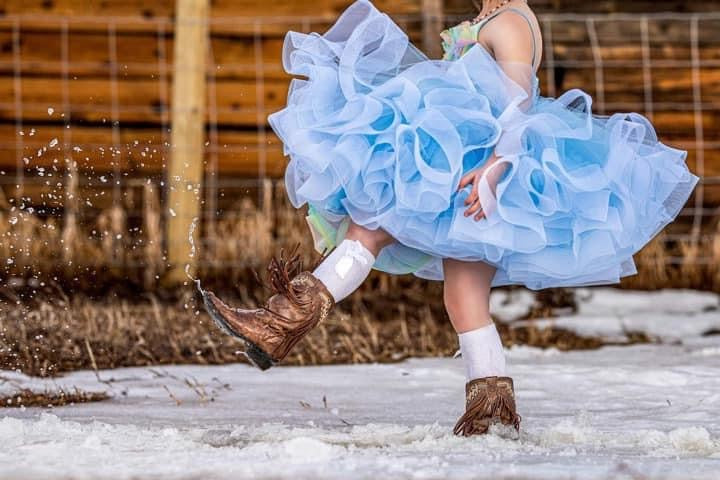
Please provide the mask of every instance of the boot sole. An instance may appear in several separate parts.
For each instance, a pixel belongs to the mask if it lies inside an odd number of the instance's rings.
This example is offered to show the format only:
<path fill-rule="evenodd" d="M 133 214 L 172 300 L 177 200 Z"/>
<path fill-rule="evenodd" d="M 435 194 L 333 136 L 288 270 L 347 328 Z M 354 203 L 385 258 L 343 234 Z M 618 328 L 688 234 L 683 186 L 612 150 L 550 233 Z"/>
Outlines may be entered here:
<path fill-rule="evenodd" d="M 263 371 L 267 370 L 276 364 L 269 355 L 257 345 L 244 336 L 233 329 L 226 321 L 207 296 L 205 292 L 198 283 L 198 287 L 206 310 L 217 326 L 227 334 L 244 342 L 246 346 L 244 354 L 253 365 Z"/>

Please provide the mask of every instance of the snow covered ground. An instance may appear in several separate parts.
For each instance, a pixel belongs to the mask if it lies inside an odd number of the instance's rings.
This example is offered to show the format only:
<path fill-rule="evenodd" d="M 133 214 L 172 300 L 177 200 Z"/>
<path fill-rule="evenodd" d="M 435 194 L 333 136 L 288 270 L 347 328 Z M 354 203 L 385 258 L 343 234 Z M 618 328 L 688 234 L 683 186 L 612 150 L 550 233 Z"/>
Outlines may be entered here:
<path fill-rule="evenodd" d="M 714 330 L 720 333 L 720 295 L 690 290 L 668 290 L 643 292 L 604 288 L 580 288 L 575 290 L 578 303 L 578 313 L 570 315 L 559 312 L 552 319 L 539 319 L 515 323 L 516 325 L 531 323 L 539 327 L 552 325 L 574 331 L 581 335 L 602 337 L 609 340 L 623 341 L 626 332 L 644 332 L 653 339 L 670 343 L 692 338 Z M 533 293 L 526 290 L 496 290 L 491 297 L 491 309 L 502 321 L 513 322 L 528 311 L 534 300 Z"/>
<path fill-rule="evenodd" d="M 92 372 L 78 372 L 53 380 L 32 379 L 13 372 L 0 372 L 0 394 L 19 388 L 74 387 L 111 393 L 112 401 L 52 409 L 5 409 L 0 412 L 0 479 L 92 478 L 215 479 L 370 479 L 383 478 L 416 479 L 524 478 L 553 479 L 720 479 L 720 336 L 698 334 L 720 327 L 720 313 L 709 296 L 669 298 L 667 292 L 650 297 L 603 292 L 598 298 L 585 300 L 580 312 L 593 323 L 594 314 L 641 319 L 659 332 L 665 329 L 646 318 L 672 321 L 670 313 L 708 322 L 677 342 L 566 353 L 522 347 L 508 351 L 510 372 L 516 381 L 518 406 L 523 417 L 521 437 L 516 441 L 493 435 L 460 439 L 451 434 L 453 423 L 462 412 L 464 379 L 461 359 L 416 359 L 399 364 L 310 367 L 276 367 L 264 373 L 244 365 L 133 368 L 99 372 L 101 383 Z M 595 311 L 583 311 L 589 302 L 596 302 Z"/>

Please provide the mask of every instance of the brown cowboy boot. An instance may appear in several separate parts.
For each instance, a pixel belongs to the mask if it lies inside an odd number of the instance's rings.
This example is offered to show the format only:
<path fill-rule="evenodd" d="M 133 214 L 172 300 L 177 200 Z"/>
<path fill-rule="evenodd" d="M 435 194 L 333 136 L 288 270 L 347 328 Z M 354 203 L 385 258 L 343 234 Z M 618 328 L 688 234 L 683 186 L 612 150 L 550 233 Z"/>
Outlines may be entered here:
<path fill-rule="evenodd" d="M 499 377 L 495 376 L 476 379 L 466 383 L 466 411 L 460 418 L 454 428 L 455 435 L 468 436 L 487 433 L 492 424 L 499 423 L 513 426 L 518 433 L 521 418 L 516 412 L 516 408 L 514 396 L 513 380 L 509 377 Z"/>
<path fill-rule="evenodd" d="M 227 333 L 244 341 L 248 345 L 245 354 L 252 363 L 263 371 L 284 359 L 296 343 L 302 339 L 309 331 L 327 317 L 334 305 L 334 299 L 324 284 L 309 271 L 303 271 L 299 254 L 295 254 L 296 248 L 290 260 L 284 259 L 282 251 L 279 260 L 273 257 L 267 269 L 270 275 L 270 288 L 275 292 L 262 307 L 253 309 L 231 308 L 211 292 L 204 290 L 198 285 L 206 309 L 217 325 Z"/>

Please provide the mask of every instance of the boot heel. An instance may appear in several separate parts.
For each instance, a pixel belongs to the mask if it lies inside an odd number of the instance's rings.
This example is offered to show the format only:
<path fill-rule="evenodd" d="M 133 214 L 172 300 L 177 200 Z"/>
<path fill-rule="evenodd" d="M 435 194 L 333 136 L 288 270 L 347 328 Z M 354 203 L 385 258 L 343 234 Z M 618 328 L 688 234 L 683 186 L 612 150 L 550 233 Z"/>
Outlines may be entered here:
<path fill-rule="evenodd" d="M 246 349 L 244 353 L 251 363 L 260 369 L 264 371 L 272 367 L 275 363 L 268 354 L 252 343 L 250 342 L 246 342 Z"/>

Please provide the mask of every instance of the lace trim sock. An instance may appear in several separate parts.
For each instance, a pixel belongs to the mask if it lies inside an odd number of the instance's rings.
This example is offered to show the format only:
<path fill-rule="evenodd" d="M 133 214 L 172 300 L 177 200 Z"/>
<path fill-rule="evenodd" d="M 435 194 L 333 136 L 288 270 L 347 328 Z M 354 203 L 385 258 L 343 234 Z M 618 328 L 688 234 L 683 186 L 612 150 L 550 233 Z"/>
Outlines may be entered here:
<path fill-rule="evenodd" d="M 369 274 L 375 261 L 375 256 L 358 240 L 344 239 L 323 261 L 312 273 L 317 278 L 322 281 L 334 298 L 336 303 L 345 298 L 358 288 Z"/>
<path fill-rule="evenodd" d="M 491 376 L 506 376 L 506 364 L 505 355 L 502 343 L 495 324 L 490 325 L 466 332 L 458 335 L 462 357 L 466 368 L 466 376 L 468 381 Z"/>

